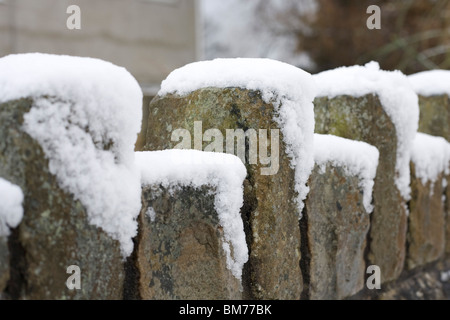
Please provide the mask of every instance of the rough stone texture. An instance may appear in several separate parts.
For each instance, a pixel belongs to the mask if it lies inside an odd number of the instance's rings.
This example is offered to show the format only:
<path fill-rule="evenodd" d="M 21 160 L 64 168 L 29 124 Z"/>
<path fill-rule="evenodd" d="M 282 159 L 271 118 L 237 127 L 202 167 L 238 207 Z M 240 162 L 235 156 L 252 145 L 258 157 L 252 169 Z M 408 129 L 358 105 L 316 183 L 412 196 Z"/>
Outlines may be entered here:
<path fill-rule="evenodd" d="M 445 245 L 445 217 L 444 204 L 442 200 L 443 193 L 442 182 L 443 176 L 441 175 L 434 184 L 428 183 L 424 186 L 422 181 L 415 176 L 415 168 L 414 163 L 411 163 L 411 187 L 412 191 L 411 195 L 408 234 L 407 239 L 408 243 L 407 258 L 407 267 L 410 269 L 420 266 L 438 259 L 444 253 Z"/>
<path fill-rule="evenodd" d="M 444 137 L 448 141 L 450 141 L 450 98 L 445 94 L 441 95 L 425 96 L 419 95 L 419 104 L 420 110 L 419 127 L 418 131 L 432 135 Z M 444 194 L 446 194 L 446 200 L 445 209 L 447 218 L 446 227 L 446 253 L 450 253 L 450 187 L 446 187 L 444 190 Z M 447 185 L 450 181 L 450 177 L 447 177 Z"/>
<path fill-rule="evenodd" d="M 40 145 L 22 130 L 23 116 L 32 107 L 32 99 L 23 99 L 0 104 L 0 176 L 21 187 L 25 196 L 24 205 L 24 216 L 21 223 L 12 233 L 8 239 L 11 275 L 4 295 L 12 299 L 122 299 L 124 267 L 119 244 L 100 229 L 88 223 L 85 210 L 81 203 L 59 188 L 56 178 L 49 172 L 48 162 Z M 69 265 L 78 265 L 81 270 L 81 290 L 69 290 L 66 286 L 66 280 L 70 275 L 66 271 Z"/>
<path fill-rule="evenodd" d="M 382 282 L 393 280 L 398 277 L 404 267 L 407 218 L 404 201 L 395 185 L 395 172 L 397 141 L 395 128 L 392 122 L 383 109 L 377 95 L 370 94 L 361 97 L 341 96 L 331 99 L 324 97 L 316 98 L 314 103 L 315 107 L 316 133 L 331 134 L 355 140 L 364 141 L 378 148 L 380 154 L 379 163 L 375 180 L 373 195 L 375 209 L 371 215 L 371 225 L 368 257 L 371 263 L 380 266 L 382 275 Z"/>
<path fill-rule="evenodd" d="M 144 147 L 146 137 L 145 137 L 148 127 L 148 120 L 149 104 L 154 97 L 155 96 L 144 95 L 143 97 L 142 116 L 141 131 L 138 136 L 135 145 L 135 151 L 142 151 Z"/>
<path fill-rule="evenodd" d="M 253 299 L 298 299 L 302 290 L 302 278 L 299 265 L 300 255 L 300 231 L 298 227 L 298 208 L 295 202 L 294 174 L 285 151 L 282 133 L 280 130 L 279 165 L 278 173 L 273 175 L 261 175 L 260 170 L 263 166 L 259 163 L 251 166 L 246 160 L 247 177 L 244 183 L 244 205 L 241 211 L 245 227 L 249 249 L 249 261 L 244 268 L 244 298 Z M 183 97 L 172 95 L 157 97 L 150 103 L 147 136 L 145 150 L 159 150 L 175 147 L 180 141 L 171 141 L 172 131 L 179 128 L 188 129 L 194 142 L 194 121 L 202 121 L 203 131 L 214 128 L 220 130 L 225 139 L 226 129 L 260 130 L 265 129 L 278 129 L 278 125 L 273 121 L 274 109 L 271 104 L 264 103 L 259 92 L 245 90 L 237 88 L 203 88 Z M 204 149 L 210 142 L 203 142 Z M 270 151 L 270 138 L 268 148 Z"/>
<path fill-rule="evenodd" d="M 445 252 L 450 255 L 450 176 L 446 176 L 446 186 L 444 191 L 445 201 L 444 205 L 445 209 L 446 219 L 446 235 L 445 239 L 446 247 Z"/>
<path fill-rule="evenodd" d="M 9 251 L 7 243 L 7 238 L 5 237 L 0 237 L 0 299 L 1 297 L 1 292 L 3 292 L 7 285 L 10 276 L 9 263 Z"/>
<path fill-rule="evenodd" d="M 200 18 L 196 0 L 167 0 L 159 1 L 147 0 L 141 1 L 79 0 L 63 2 L 56 0 L 31 1 L 27 0 L 1 0 L 0 5 L 0 57 L 10 54 L 28 52 L 41 52 L 98 58 L 108 61 L 125 68 L 132 74 L 145 90 L 157 91 L 161 82 L 173 70 L 191 62 L 201 59 L 199 29 Z M 68 6 L 73 4 L 81 7 L 81 29 L 73 30 L 66 28 L 66 21 L 70 15 L 66 13 Z M 40 20 L 42 15 L 46 17 L 45 21 Z"/>
<path fill-rule="evenodd" d="M 240 281 L 232 275 L 231 271 L 227 268 L 226 255 L 222 247 L 223 231 L 219 223 L 218 215 L 214 207 L 214 190 L 206 186 L 198 189 L 191 187 L 180 187 L 172 191 L 166 189 L 162 187 L 143 187 L 143 205 L 139 220 L 139 229 L 137 259 L 137 266 L 140 273 L 139 289 L 140 295 L 143 299 L 192 299 L 196 300 L 205 299 L 241 299 L 242 293 Z M 147 213 L 148 208 L 153 208 L 155 214 L 153 222 Z"/>
<path fill-rule="evenodd" d="M 418 131 L 432 135 L 437 136 L 441 136 L 450 141 L 450 98 L 446 95 L 437 95 L 433 96 L 419 96 L 419 106 L 420 110 L 419 127 Z"/>
<path fill-rule="evenodd" d="M 379 293 L 378 299 L 389 300 L 450 300 L 450 260 L 446 259 L 427 266 L 427 268 L 422 269 L 415 273 L 411 274 L 406 274 L 399 282 L 392 283 Z"/>
<path fill-rule="evenodd" d="M 442 284 L 439 279 L 439 273 L 435 272 L 426 271 L 410 277 L 403 281 L 392 286 L 387 290 L 380 294 L 378 299 L 383 300 L 440 300 L 449 299 L 445 295 Z"/>
<path fill-rule="evenodd" d="M 447 257 L 412 270 L 405 270 L 399 278 L 391 282 L 381 285 L 381 289 L 369 289 L 366 287 L 355 295 L 347 298 L 349 300 L 445 300 L 450 300 L 450 259 Z"/>
<path fill-rule="evenodd" d="M 314 300 L 329 299 L 342 299 L 356 293 L 362 289 L 364 285 L 365 271 L 364 252 L 366 245 L 366 238 L 370 225 L 370 216 L 365 210 L 363 204 L 363 193 L 359 185 L 359 178 L 346 175 L 343 168 L 327 165 L 324 173 L 316 166 L 309 179 L 310 192 L 306 201 L 306 211 L 304 217 L 300 223 L 307 223 L 307 242 L 309 249 L 309 298 Z"/>

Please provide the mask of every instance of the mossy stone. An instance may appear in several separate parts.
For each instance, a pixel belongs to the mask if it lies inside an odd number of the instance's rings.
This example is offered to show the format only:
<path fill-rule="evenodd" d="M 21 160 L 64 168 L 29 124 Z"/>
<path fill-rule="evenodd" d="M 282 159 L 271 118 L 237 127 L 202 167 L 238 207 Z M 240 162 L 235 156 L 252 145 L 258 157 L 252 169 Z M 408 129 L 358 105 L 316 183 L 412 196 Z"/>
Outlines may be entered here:
<path fill-rule="evenodd" d="M 275 175 L 261 175 L 261 168 L 266 167 L 260 163 L 251 164 L 247 157 L 245 163 L 248 174 L 244 184 L 244 205 L 241 211 L 244 223 L 249 251 L 249 261 L 244 268 L 244 298 L 255 299 L 299 299 L 302 288 L 302 278 L 299 265 L 300 255 L 300 232 L 298 227 L 299 211 L 296 201 L 294 170 L 290 164 L 290 159 L 285 152 L 286 148 L 281 130 L 279 134 L 279 169 Z M 254 130 L 258 133 L 260 129 L 281 129 L 274 120 L 277 115 L 276 107 L 263 101 L 260 92 L 231 87 L 233 88 L 202 88 L 184 96 L 172 94 L 155 97 L 150 104 L 149 109 L 148 127 L 144 150 L 152 151 L 174 148 L 179 141 L 171 141 L 172 132 L 179 128 L 188 130 L 194 141 L 194 121 L 201 121 L 203 130 L 218 129 L 225 138 L 227 129 Z M 211 142 L 203 141 L 202 150 Z M 267 148 L 270 152 L 270 142 Z"/>
<path fill-rule="evenodd" d="M 223 230 L 219 222 L 218 214 L 214 206 L 214 188 L 206 186 L 200 188 L 188 187 L 179 187 L 170 190 L 160 186 L 145 186 L 143 190 L 143 204 L 139 219 L 139 230 L 137 256 L 137 265 L 140 274 L 139 287 L 140 296 L 144 299 L 172 300 L 176 299 L 189 300 L 219 300 L 242 299 L 242 292 L 240 282 L 227 267 L 226 254 L 223 248 Z M 152 209 L 152 217 L 146 213 Z"/>
<path fill-rule="evenodd" d="M 79 201 L 75 200 L 73 195 L 64 191 L 59 187 L 56 177 L 50 173 L 48 160 L 39 144 L 22 130 L 23 118 L 33 105 L 33 99 L 22 99 L 0 104 L 0 176 L 21 187 L 24 194 L 24 218 L 8 239 L 11 259 L 9 284 L 7 290 L 8 296 L 13 299 L 121 299 L 123 294 L 124 263 L 120 250 L 120 244 L 100 229 L 89 223 L 85 209 Z M 71 274 L 67 274 L 67 268 L 72 265 L 77 265 L 81 272 L 81 290 L 69 290 L 65 283 Z"/>
<path fill-rule="evenodd" d="M 346 95 L 338 96 L 333 98 L 323 97 L 316 98 L 314 102 L 316 124 L 315 129 L 316 133 L 325 134 L 331 134 L 350 139 L 366 142 L 378 148 L 380 155 L 373 191 L 374 205 L 374 210 L 371 216 L 371 227 L 369 239 L 369 259 L 371 263 L 380 267 L 382 283 L 396 279 L 403 270 L 405 258 L 407 221 L 406 204 L 395 184 L 397 148 L 397 138 L 395 126 L 384 110 L 377 95 L 369 94 L 359 97 L 354 97 Z"/>
<path fill-rule="evenodd" d="M 366 239 L 370 224 L 370 218 L 363 205 L 363 191 L 360 186 L 359 177 L 346 175 L 345 169 L 328 163 L 323 171 L 316 165 L 309 179 L 310 190 L 306 203 L 306 210 L 304 217 L 300 223 L 306 224 L 307 236 L 307 246 L 309 250 L 309 282 L 308 295 L 310 299 L 317 300 L 342 299 L 355 294 L 364 287 L 365 269 L 364 253 L 366 246 Z"/>

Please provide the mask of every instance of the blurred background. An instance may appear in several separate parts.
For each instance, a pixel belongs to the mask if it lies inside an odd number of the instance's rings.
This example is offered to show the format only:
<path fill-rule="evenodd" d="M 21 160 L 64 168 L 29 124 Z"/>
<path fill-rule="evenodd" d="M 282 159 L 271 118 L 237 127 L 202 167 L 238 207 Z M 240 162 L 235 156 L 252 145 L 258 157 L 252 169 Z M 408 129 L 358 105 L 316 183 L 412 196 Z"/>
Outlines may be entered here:
<path fill-rule="evenodd" d="M 205 51 L 207 59 L 217 56 L 261 56 L 282 60 L 301 67 L 311 72 L 317 72 L 337 67 L 365 63 L 372 60 L 378 61 L 383 69 L 398 69 L 408 74 L 424 70 L 440 68 L 447 70 L 450 66 L 450 2 L 445 0 L 251 0 L 203 0 L 202 5 L 205 22 Z M 381 10 L 381 30 L 370 30 L 365 26 L 369 15 L 366 11 L 369 5 L 378 5 Z"/>
<path fill-rule="evenodd" d="M 384 70 L 398 69 L 407 74 L 430 69 L 448 69 L 450 65 L 450 0 L 178 0 L 0 0 L 0 57 L 11 53 L 42 52 L 97 57 L 125 67 L 134 75 L 141 85 L 145 94 L 151 96 L 156 93 L 162 80 L 173 70 L 190 62 L 221 57 L 265 57 L 280 60 L 300 67 L 312 73 L 345 65 L 363 64 L 372 60 L 378 61 Z M 366 12 L 368 5 L 378 5 L 381 9 L 381 30 L 370 30 L 365 26 L 369 16 Z M 70 30 L 65 26 L 68 18 L 67 7 L 74 4 L 81 8 L 81 30 Z"/>

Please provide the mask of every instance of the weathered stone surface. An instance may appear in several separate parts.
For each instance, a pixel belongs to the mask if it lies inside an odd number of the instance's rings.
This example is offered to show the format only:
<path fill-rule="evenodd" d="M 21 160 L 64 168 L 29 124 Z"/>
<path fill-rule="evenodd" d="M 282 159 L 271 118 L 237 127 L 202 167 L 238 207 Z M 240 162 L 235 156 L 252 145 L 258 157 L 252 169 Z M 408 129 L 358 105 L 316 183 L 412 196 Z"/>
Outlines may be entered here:
<path fill-rule="evenodd" d="M 268 165 L 250 164 L 248 152 L 248 140 L 246 144 L 246 166 L 248 174 L 244 184 L 244 205 L 241 211 L 246 229 L 247 241 L 249 248 L 249 261 L 244 268 L 244 297 L 253 299 L 298 299 L 302 290 L 302 278 L 299 265 L 300 255 L 300 231 L 298 227 L 298 208 L 295 202 L 296 196 L 295 189 L 294 171 L 290 166 L 281 131 L 280 130 L 279 145 L 279 171 L 272 175 L 261 175 L 260 169 Z M 274 121 L 274 105 L 264 103 L 259 92 L 245 90 L 237 88 L 203 88 L 183 97 L 172 95 L 157 97 L 150 103 L 146 144 L 144 150 L 148 151 L 174 148 L 180 141 L 171 141 L 172 132 L 177 128 L 188 129 L 194 143 L 194 121 L 202 121 L 202 133 L 208 129 L 218 129 L 226 138 L 226 129 L 241 129 L 245 131 L 252 129 L 258 133 L 258 129 L 280 129 Z M 270 153 L 271 144 L 268 136 L 268 149 Z M 203 141 L 202 148 L 211 143 Z"/>
<path fill-rule="evenodd" d="M 416 177 L 414 163 L 411 163 L 411 192 L 410 210 L 407 241 L 408 241 L 407 262 L 407 267 L 410 269 L 420 266 L 438 259 L 444 253 L 445 245 L 445 217 L 444 204 L 442 200 L 443 191 L 442 184 L 442 174 L 433 185 L 429 180 L 425 186 L 421 180 Z"/>
<path fill-rule="evenodd" d="M 24 216 L 20 225 L 14 230 L 8 239 L 11 259 L 11 273 L 6 294 L 11 299 L 118 299 L 122 298 L 124 271 L 123 260 L 120 251 L 120 244 L 100 229 L 88 223 L 85 208 L 69 194 L 60 189 L 55 177 L 49 172 L 48 162 L 40 145 L 21 129 L 24 114 L 30 110 L 33 102 L 30 98 L 0 104 L 0 176 L 21 187 L 25 196 L 24 205 Z M 66 271 L 69 265 L 78 265 L 81 271 L 81 290 L 69 290 L 66 286 L 66 280 L 70 275 Z"/>
<path fill-rule="evenodd" d="M 450 300 L 450 261 L 448 257 L 445 259 L 441 259 L 423 266 L 410 270 L 405 270 L 400 277 L 393 281 L 382 285 L 380 289 L 369 289 L 366 287 L 355 295 L 346 298 L 350 300 L 437 300 Z"/>
<path fill-rule="evenodd" d="M 419 106 L 420 110 L 419 127 L 418 131 L 432 135 L 441 136 L 450 141 L 450 100 L 448 96 L 444 94 L 445 95 L 425 96 L 419 96 Z"/>
<path fill-rule="evenodd" d="M 374 203 L 374 210 L 371 216 L 371 222 L 369 250 L 369 259 L 371 263 L 380 266 L 382 275 L 382 282 L 389 281 L 397 278 L 403 269 L 405 258 L 405 250 L 407 222 L 405 203 L 395 185 L 396 169 L 395 171 L 397 143 L 396 131 L 392 122 L 384 110 L 377 96 L 370 94 L 361 97 L 341 96 L 331 99 L 324 97 L 316 98 L 314 103 L 315 107 L 316 133 L 331 134 L 355 140 L 364 141 L 378 148 L 380 155 L 373 193 Z"/>
<path fill-rule="evenodd" d="M 149 104 L 154 97 L 154 96 L 143 95 L 143 99 L 142 116 L 141 131 L 138 136 L 135 145 L 135 151 L 139 151 L 143 150 L 145 143 L 146 138 L 146 134 L 148 127 L 148 120 Z"/>
<path fill-rule="evenodd" d="M 444 207 L 446 218 L 446 232 L 445 241 L 446 247 L 445 252 L 450 255 L 450 176 L 446 176 L 446 181 L 444 191 L 445 202 L 444 203 Z"/>
<path fill-rule="evenodd" d="M 306 211 L 300 223 L 307 223 L 307 245 L 309 249 L 309 298 L 314 300 L 329 299 L 342 299 L 356 293 L 364 287 L 365 272 L 364 251 L 366 247 L 366 239 L 370 224 L 370 218 L 363 205 L 363 193 L 359 185 L 359 178 L 346 175 L 344 168 L 327 165 L 325 173 L 316 165 L 309 179 L 310 192 L 306 201 Z"/>
<path fill-rule="evenodd" d="M 441 300 L 448 299 L 444 293 L 443 286 L 439 278 L 439 272 L 435 271 L 425 271 L 407 278 L 403 281 L 396 283 L 380 294 L 378 299 L 383 300 Z"/>
<path fill-rule="evenodd" d="M 206 186 L 198 189 L 191 187 L 180 187 L 172 192 L 162 187 L 143 187 L 143 205 L 139 220 L 139 229 L 137 259 L 137 266 L 140 274 L 139 287 L 140 296 L 145 299 L 241 299 L 242 293 L 240 281 L 235 277 L 227 267 L 226 254 L 223 249 L 223 230 L 219 223 L 218 215 L 214 207 L 214 194 L 210 187 Z M 150 209 L 153 214 L 152 218 L 148 213 Z"/>
<path fill-rule="evenodd" d="M 427 265 L 425 269 L 420 269 L 416 272 L 411 274 L 407 274 L 398 281 L 390 284 L 379 293 L 378 299 L 389 300 L 450 300 L 450 260 L 446 259 Z"/>
<path fill-rule="evenodd" d="M 3 292 L 8 282 L 10 274 L 9 265 L 9 251 L 7 243 L 7 238 L 5 237 L 0 237 L 0 298 L 1 296 L 1 292 Z"/>

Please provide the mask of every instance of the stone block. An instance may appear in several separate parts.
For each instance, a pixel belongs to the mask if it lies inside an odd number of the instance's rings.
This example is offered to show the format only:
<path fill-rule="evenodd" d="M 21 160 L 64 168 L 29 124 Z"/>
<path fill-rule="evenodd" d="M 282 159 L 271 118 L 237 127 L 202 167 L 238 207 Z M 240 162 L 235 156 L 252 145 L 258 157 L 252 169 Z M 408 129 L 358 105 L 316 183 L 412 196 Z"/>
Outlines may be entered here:
<path fill-rule="evenodd" d="M 240 156 L 246 165 L 248 175 L 244 182 L 244 206 L 241 211 L 246 231 L 250 257 L 244 269 L 244 297 L 253 299 L 299 299 L 302 288 L 302 278 L 299 265 L 300 255 L 300 232 L 298 227 L 299 209 L 296 201 L 297 195 L 295 188 L 295 174 L 287 154 L 282 132 L 279 132 L 279 139 L 274 141 L 275 135 L 272 130 L 280 129 L 279 125 L 274 121 L 275 109 L 271 103 L 264 102 L 261 96 L 261 92 L 238 88 L 215 88 L 211 87 L 197 90 L 186 95 L 169 94 L 155 97 L 150 104 L 147 135 L 144 150 L 148 151 L 170 149 L 179 146 L 207 151 L 228 152 Z M 260 129 L 266 130 L 267 145 L 262 144 L 279 162 L 267 165 L 253 160 L 249 149 L 256 147 L 256 141 L 261 142 Z M 252 142 L 248 138 L 233 145 L 235 137 L 227 136 L 227 130 L 233 131 L 240 130 L 259 139 Z M 214 140 L 219 150 L 211 150 L 211 137 L 205 139 L 210 133 L 221 134 L 224 139 Z M 180 136 L 172 140 L 172 133 L 178 129 L 187 130 L 189 139 L 184 138 L 180 143 Z M 274 170 L 272 174 L 262 175 L 263 170 Z M 224 140 L 231 143 L 231 148 L 224 148 Z M 215 132 L 207 131 L 215 128 Z"/>
<path fill-rule="evenodd" d="M 365 270 L 364 252 L 366 248 L 366 239 L 370 224 L 370 217 L 363 205 L 363 192 L 360 186 L 360 178 L 356 176 L 350 176 L 346 173 L 344 168 L 328 164 L 323 172 L 316 164 L 309 181 L 310 192 L 306 201 L 306 209 L 301 224 L 306 224 L 307 236 L 307 244 L 309 252 L 309 298 L 315 300 L 343 299 L 354 294 L 362 289 L 365 283 Z"/>
<path fill-rule="evenodd" d="M 242 288 L 240 280 L 235 277 L 227 266 L 226 254 L 223 247 L 223 229 L 219 222 L 219 217 L 214 205 L 214 189 L 208 186 L 198 188 L 190 186 L 182 186 L 168 189 L 161 186 L 144 186 L 143 191 L 143 204 L 141 213 L 139 217 L 139 234 L 137 240 L 137 266 L 140 274 L 139 291 L 141 298 L 146 299 L 221 300 L 242 299 Z"/>
<path fill-rule="evenodd" d="M 399 276 L 403 269 L 405 259 L 407 222 L 406 203 L 396 186 L 395 179 L 397 175 L 396 169 L 397 149 L 397 138 L 396 129 L 392 121 L 383 108 L 377 94 L 368 94 L 360 97 L 355 97 L 347 95 L 338 96 L 333 98 L 323 97 L 316 98 L 314 102 L 315 107 L 316 133 L 337 135 L 346 138 L 366 142 L 376 147 L 380 153 L 378 168 L 373 191 L 374 205 L 374 210 L 371 217 L 370 244 L 369 259 L 371 263 L 379 266 L 381 270 L 382 282 L 393 280 Z"/>
<path fill-rule="evenodd" d="M 446 94 L 426 96 L 419 95 L 419 106 L 420 110 L 419 127 L 419 131 L 427 134 L 444 137 L 448 141 L 450 141 L 450 99 Z"/>
<path fill-rule="evenodd" d="M 50 172 L 49 163 L 41 146 L 24 131 L 22 127 L 24 116 L 33 105 L 33 99 L 21 99 L 0 104 L 0 176 L 21 187 L 25 196 L 24 205 L 24 216 L 22 222 L 12 233 L 8 240 L 13 251 L 8 254 L 14 258 L 10 278 L 11 285 L 7 294 L 11 299 L 121 299 L 123 291 L 124 269 L 124 262 L 119 243 L 99 228 L 89 223 L 85 207 L 72 195 L 62 190 L 55 176 Z M 81 273 L 81 290 L 69 290 L 65 283 L 71 274 L 67 274 L 67 268 L 72 265 L 79 265 Z"/>
<path fill-rule="evenodd" d="M 442 199 L 444 193 L 442 185 L 443 174 L 441 174 L 435 182 L 428 181 L 425 185 L 420 178 L 416 177 L 415 167 L 414 163 L 411 163 L 411 187 L 412 191 L 410 205 L 409 203 L 410 213 L 408 220 L 408 236 L 407 267 L 410 269 L 427 264 L 440 258 L 444 252 L 445 246 L 445 214 L 444 203 Z"/>

